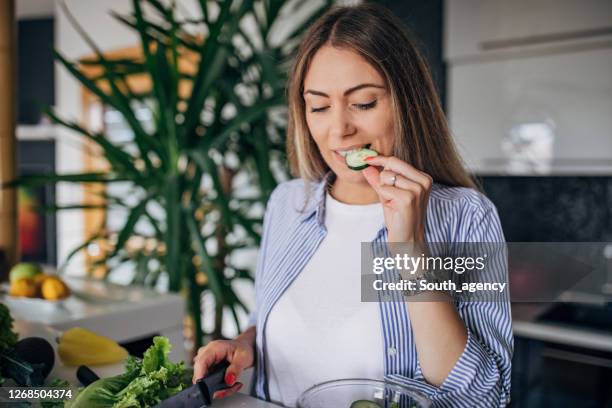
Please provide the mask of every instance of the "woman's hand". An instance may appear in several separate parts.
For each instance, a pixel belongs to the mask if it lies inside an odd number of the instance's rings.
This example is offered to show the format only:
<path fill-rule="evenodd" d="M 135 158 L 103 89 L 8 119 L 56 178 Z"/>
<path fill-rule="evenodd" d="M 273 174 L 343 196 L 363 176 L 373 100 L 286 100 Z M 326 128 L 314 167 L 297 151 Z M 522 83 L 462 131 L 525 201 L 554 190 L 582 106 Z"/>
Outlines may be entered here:
<path fill-rule="evenodd" d="M 388 242 L 425 242 L 426 215 L 429 195 L 433 182 L 432 176 L 418 170 L 409 164 L 395 157 L 376 156 L 365 159 L 370 166 L 362 171 L 367 181 L 377 193 L 384 208 L 385 223 L 388 231 Z M 373 166 L 383 167 L 382 172 Z"/>
<path fill-rule="evenodd" d="M 252 336 L 243 337 L 249 333 L 247 331 L 235 339 L 231 340 L 218 340 L 212 341 L 205 346 L 200 348 L 194 360 L 194 368 L 193 383 L 205 376 L 210 368 L 216 364 L 221 362 L 227 360 L 230 364 L 226 370 L 225 381 L 231 388 L 219 391 L 214 394 L 212 398 L 222 398 L 230 395 L 240 390 L 243 384 L 235 381 L 240 377 L 243 370 L 252 366 L 254 362 L 254 327 Z"/>

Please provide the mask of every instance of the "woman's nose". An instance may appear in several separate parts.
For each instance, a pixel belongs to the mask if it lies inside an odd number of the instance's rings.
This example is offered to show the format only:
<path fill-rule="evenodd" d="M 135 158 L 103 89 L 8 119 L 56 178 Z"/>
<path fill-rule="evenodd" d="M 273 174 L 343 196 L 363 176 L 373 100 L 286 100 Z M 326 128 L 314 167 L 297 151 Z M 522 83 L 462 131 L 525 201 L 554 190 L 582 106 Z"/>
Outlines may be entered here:
<path fill-rule="evenodd" d="M 341 108 L 332 110 L 331 120 L 330 127 L 330 136 L 336 138 L 341 138 L 348 135 L 352 134 L 354 131 L 354 126 L 352 125 L 349 113 L 345 109 Z"/>

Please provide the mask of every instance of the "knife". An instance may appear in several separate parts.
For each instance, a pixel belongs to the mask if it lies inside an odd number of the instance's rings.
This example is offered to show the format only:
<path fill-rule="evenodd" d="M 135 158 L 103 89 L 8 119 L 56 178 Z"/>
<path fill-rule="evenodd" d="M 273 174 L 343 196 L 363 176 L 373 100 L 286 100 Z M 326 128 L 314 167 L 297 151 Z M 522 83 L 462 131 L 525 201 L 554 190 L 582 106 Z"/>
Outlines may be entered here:
<path fill-rule="evenodd" d="M 207 376 L 200 379 L 194 384 L 175 395 L 164 400 L 158 404 L 153 408 L 195 408 L 206 407 L 211 405 L 214 393 L 219 390 L 230 388 L 225 382 L 225 372 L 230 363 L 225 360 L 212 367 Z M 86 386 L 99 379 L 99 376 L 88 367 L 81 365 L 77 371 L 77 377 L 82 384 Z"/>
<path fill-rule="evenodd" d="M 230 388 L 225 382 L 224 378 L 226 369 L 231 364 L 226 360 L 212 367 L 208 374 L 204 377 L 196 381 L 196 383 L 175 395 L 160 402 L 155 408 L 195 408 L 206 407 L 211 405 L 214 393 L 219 390 Z"/>
<path fill-rule="evenodd" d="M 101 378 L 93 371 L 87 366 L 82 365 L 77 368 L 76 377 L 81 383 L 85 387 Z"/>

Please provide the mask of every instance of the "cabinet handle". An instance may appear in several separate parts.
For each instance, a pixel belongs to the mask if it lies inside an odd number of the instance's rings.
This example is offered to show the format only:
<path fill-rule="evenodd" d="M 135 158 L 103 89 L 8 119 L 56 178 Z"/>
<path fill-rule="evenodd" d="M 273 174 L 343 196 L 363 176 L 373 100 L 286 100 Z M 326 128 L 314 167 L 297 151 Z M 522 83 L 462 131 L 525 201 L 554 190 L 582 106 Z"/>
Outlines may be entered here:
<path fill-rule="evenodd" d="M 607 368 L 612 368 L 612 359 L 601 357 L 593 356 L 581 353 L 572 352 L 568 351 L 551 348 L 544 348 L 541 353 L 542 356 L 558 360 L 566 361 L 595 366 Z"/>
<path fill-rule="evenodd" d="M 584 30 L 537 35 L 499 40 L 485 41 L 480 43 L 480 48 L 486 51 L 513 47 L 533 45 L 551 43 L 570 40 L 575 40 L 612 35 L 612 26 L 608 27 L 603 27 Z"/>

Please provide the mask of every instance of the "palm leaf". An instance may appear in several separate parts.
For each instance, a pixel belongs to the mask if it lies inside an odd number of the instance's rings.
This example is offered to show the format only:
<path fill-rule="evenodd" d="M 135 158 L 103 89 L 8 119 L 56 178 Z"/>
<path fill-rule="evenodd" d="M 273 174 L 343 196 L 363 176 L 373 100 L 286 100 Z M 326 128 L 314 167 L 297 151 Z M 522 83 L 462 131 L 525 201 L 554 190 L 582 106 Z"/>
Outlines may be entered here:
<path fill-rule="evenodd" d="M 54 123 L 62 125 L 67 128 L 71 129 L 91 140 L 103 149 L 106 159 L 113 165 L 126 172 L 127 174 L 132 176 L 136 179 L 140 177 L 140 174 L 134 165 L 132 156 L 120 148 L 116 144 L 109 142 L 102 134 L 93 134 L 74 122 L 69 122 L 61 119 L 49 108 L 45 109 L 46 114 Z"/>
<path fill-rule="evenodd" d="M 211 138 L 204 139 L 201 144 L 201 148 L 205 150 L 219 148 L 231 134 L 237 131 L 243 124 L 251 122 L 266 114 L 271 107 L 277 106 L 283 101 L 283 97 L 278 96 L 273 98 L 262 101 L 253 106 L 246 108 L 241 112 L 229 123 L 225 126 L 222 132 Z"/>
<path fill-rule="evenodd" d="M 141 39 L 142 48 L 148 72 L 150 74 L 156 99 L 161 115 L 159 115 L 158 129 L 162 131 L 161 134 L 168 136 L 171 140 L 166 142 L 170 145 L 175 137 L 175 121 L 174 121 L 176 105 L 172 105 L 176 97 L 169 94 L 176 94 L 176 88 L 177 84 L 169 83 L 168 78 L 164 73 L 169 70 L 165 55 L 166 48 L 159 42 L 155 43 L 157 47 L 157 51 L 155 57 L 151 52 L 149 39 L 146 35 L 148 23 L 145 22 L 140 5 L 140 0 L 133 0 L 136 22 L 136 27 Z M 173 163 L 176 159 L 176 150 L 171 147 L 167 147 L 170 160 Z M 163 84 L 168 84 L 167 88 Z"/>
<path fill-rule="evenodd" d="M 186 218 L 192 244 L 196 253 L 200 258 L 202 262 L 202 269 L 208 276 L 211 289 L 216 299 L 223 300 L 223 294 L 220 276 L 216 273 L 214 264 L 206 249 L 204 241 L 199 231 L 199 229 L 195 220 L 192 216 L 187 216 Z"/>
<path fill-rule="evenodd" d="M 170 174 L 165 181 L 164 197 L 166 212 L 166 228 L 165 241 L 167 249 L 167 253 L 165 257 L 165 262 L 167 270 L 171 272 L 169 277 L 171 290 L 178 290 L 181 286 L 181 282 L 183 278 L 181 269 L 175 267 L 178 265 L 181 255 L 181 228 L 182 224 L 181 209 L 181 192 L 177 174 Z"/>
<path fill-rule="evenodd" d="M 106 235 L 101 232 L 98 232 L 90 237 L 81 244 L 76 247 L 68 253 L 60 268 L 60 273 L 64 271 L 67 266 L 72 258 L 82 250 L 88 247 L 92 243 L 100 239 L 105 237 Z"/>
<path fill-rule="evenodd" d="M 107 94 L 93 81 L 84 74 L 72 63 L 65 58 L 59 52 L 54 51 L 55 58 L 80 82 L 103 102 L 119 111 L 129 123 L 130 127 L 135 133 L 135 141 L 139 148 L 142 158 L 145 162 L 149 170 L 155 169 L 154 168 L 147 154 L 150 149 L 163 156 L 158 146 L 158 142 L 145 132 L 139 123 L 130 107 L 126 97 L 118 89 L 113 80 L 108 81 L 116 92 L 113 94 Z"/>
<path fill-rule="evenodd" d="M 332 0 L 325 0 L 321 7 L 316 10 L 305 19 L 302 23 L 295 26 L 287 35 L 284 42 L 288 42 L 294 39 L 304 33 L 309 27 L 313 25 L 314 21 L 327 11 L 328 8 L 333 5 L 334 1 Z M 300 9 L 295 11 L 295 15 L 301 15 L 302 11 Z M 304 3 L 303 7 L 308 7 L 308 3 Z"/>
<path fill-rule="evenodd" d="M 216 21 L 212 24 L 208 38 L 205 40 L 200 53 L 200 61 L 198 69 L 199 74 L 194 82 L 192 93 L 185 116 L 187 118 L 184 125 L 185 139 L 190 135 L 194 133 L 196 126 L 200 123 L 200 118 L 199 114 L 202 110 L 205 100 L 209 93 L 210 89 L 222 72 L 227 62 L 227 57 L 229 53 L 230 39 L 237 30 L 239 22 L 252 4 L 252 0 L 244 0 L 241 5 L 240 9 L 230 16 L 229 12 L 233 1 L 226 1 L 222 3 L 220 12 Z M 205 15 L 206 4 L 200 5 L 205 9 L 201 12 Z M 225 30 L 222 37 L 222 29 Z"/>
<path fill-rule="evenodd" d="M 212 159 L 208 156 L 202 154 L 202 151 L 197 150 L 195 151 L 190 151 L 189 155 L 203 172 L 210 175 L 215 189 L 216 195 L 215 201 L 219 210 L 221 211 L 225 227 L 229 230 L 231 230 L 232 220 L 232 216 L 228 200 L 220 179 L 218 171 Z"/>
<path fill-rule="evenodd" d="M 131 209 L 128 217 L 118 236 L 117 241 L 115 247 L 109 256 L 111 258 L 117 255 L 121 249 L 123 249 L 125 245 L 128 240 L 133 234 L 136 225 L 146 211 L 146 207 L 150 199 L 145 198 L 137 205 Z"/>

